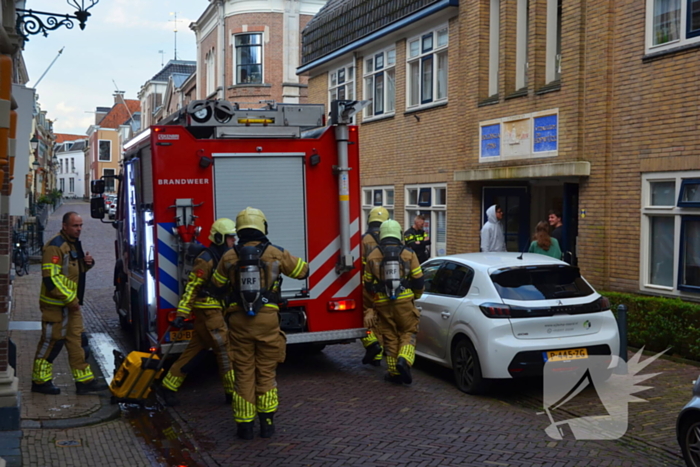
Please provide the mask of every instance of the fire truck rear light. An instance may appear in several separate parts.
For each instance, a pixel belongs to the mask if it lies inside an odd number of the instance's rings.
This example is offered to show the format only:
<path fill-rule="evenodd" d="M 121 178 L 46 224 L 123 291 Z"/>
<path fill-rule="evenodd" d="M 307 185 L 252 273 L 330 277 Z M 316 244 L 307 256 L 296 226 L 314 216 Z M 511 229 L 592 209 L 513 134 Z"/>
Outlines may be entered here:
<path fill-rule="evenodd" d="M 170 310 L 172 311 L 168 312 L 167 318 L 168 322 L 172 322 L 177 316 L 177 311 L 175 310 Z"/>
<path fill-rule="evenodd" d="M 164 127 L 154 127 L 153 130 L 155 132 L 166 132 L 166 128 Z"/>
<path fill-rule="evenodd" d="M 345 299 L 347 300 L 331 301 L 328 302 L 328 311 L 350 311 L 354 310 L 356 306 L 354 299 Z"/>
<path fill-rule="evenodd" d="M 154 346 L 153 346 L 149 348 L 149 352 L 152 353 L 156 352 L 158 349 L 158 347 Z"/>
<path fill-rule="evenodd" d="M 239 120 L 238 118 L 238 123 L 247 125 L 254 124 L 261 124 L 265 125 L 270 124 L 274 124 L 275 120 L 274 118 L 240 118 Z"/>

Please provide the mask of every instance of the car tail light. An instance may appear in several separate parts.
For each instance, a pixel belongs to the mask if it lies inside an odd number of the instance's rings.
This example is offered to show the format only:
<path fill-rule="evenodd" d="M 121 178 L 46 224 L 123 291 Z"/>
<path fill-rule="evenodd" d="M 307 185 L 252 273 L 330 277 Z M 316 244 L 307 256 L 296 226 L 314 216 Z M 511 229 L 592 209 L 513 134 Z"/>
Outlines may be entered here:
<path fill-rule="evenodd" d="M 345 299 L 347 300 L 329 301 L 328 304 L 328 311 L 350 311 L 355 310 L 356 307 L 354 299 Z"/>
<path fill-rule="evenodd" d="M 511 318 L 511 310 L 508 305 L 493 303 L 485 303 L 480 305 L 480 309 L 485 316 L 489 318 Z"/>
<path fill-rule="evenodd" d="M 598 300 L 597 302 L 600 307 L 601 312 L 602 311 L 611 309 L 610 308 L 610 302 L 608 298 L 603 296 L 601 296 Z"/>

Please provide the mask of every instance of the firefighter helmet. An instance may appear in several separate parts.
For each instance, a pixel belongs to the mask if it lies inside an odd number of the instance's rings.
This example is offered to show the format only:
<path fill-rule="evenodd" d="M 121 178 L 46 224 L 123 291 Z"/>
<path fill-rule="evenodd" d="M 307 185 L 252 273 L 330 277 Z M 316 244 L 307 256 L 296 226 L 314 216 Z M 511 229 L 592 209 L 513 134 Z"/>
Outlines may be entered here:
<path fill-rule="evenodd" d="M 212 224 L 210 232 L 209 238 L 214 244 L 218 245 L 222 245 L 225 241 L 225 237 L 228 235 L 236 235 L 236 224 L 231 219 L 225 218 L 219 218 Z"/>
<path fill-rule="evenodd" d="M 383 222 L 389 220 L 389 213 L 387 209 L 383 207 L 374 207 L 369 213 L 368 219 L 368 223 L 377 222 Z"/>
<path fill-rule="evenodd" d="M 248 207 L 237 214 L 236 220 L 236 224 L 239 230 L 246 229 L 248 228 L 257 230 L 266 235 L 268 234 L 267 223 L 266 217 L 262 211 L 258 209 L 250 207 Z"/>
<path fill-rule="evenodd" d="M 382 223 L 380 229 L 380 240 L 390 237 L 395 238 L 401 241 L 402 239 L 402 232 L 400 224 L 396 221 L 391 219 Z"/>

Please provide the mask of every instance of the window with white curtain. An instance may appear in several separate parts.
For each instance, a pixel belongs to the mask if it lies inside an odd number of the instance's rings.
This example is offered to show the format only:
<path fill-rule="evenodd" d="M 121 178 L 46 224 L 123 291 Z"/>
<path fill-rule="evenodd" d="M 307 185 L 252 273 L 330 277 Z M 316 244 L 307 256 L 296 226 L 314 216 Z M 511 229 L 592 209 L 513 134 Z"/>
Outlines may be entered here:
<path fill-rule="evenodd" d="M 375 207 L 380 206 L 386 208 L 389 213 L 390 219 L 394 218 L 394 186 L 370 186 L 362 188 L 362 208 L 363 214 L 362 223 L 362 232 L 365 232 L 367 228 L 367 219 L 371 210 Z"/>
<path fill-rule="evenodd" d="M 364 78 L 364 93 L 365 99 L 370 100 L 370 105 L 365 108 L 365 119 L 386 115 L 393 115 L 395 110 L 395 75 L 396 51 L 393 47 L 389 49 L 369 54 L 364 58 L 363 76 Z"/>
<path fill-rule="evenodd" d="M 416 216 L 420 214 L 424 216 L 425 220 L 424 229 L 429 235 L 431 239 L 431 257 L 446 255 L 446 194 L 447 189 L 446 184 L 436 184 L 432 185 L 407 185 L 405 188 L 405 220 L 404 231 L 411 227 Z"/>
<path fill-rule="evenodd" d="M 700 294 L 700 171 L 689 172 L 668 172 L 644 174 L 642 178 L 642 224 L 641 241 L 640 288 L 650 291 L 663 292 L 674 295 Z"/>
<path fill-rule="evenodd" d="M 529 31 L 529 0 L 517 0 L 516 27 L 516 73 L 515 77 L 516 81 L 515 89 L 519 90 L 527 87 L 528 81 L 527 73 L 528 69 Z"/>
<path fill-rule="evenodd" d="M 407 93 L 408 101 L 407 108 L 411 109 L 447 100 L 448 53 L 449 37 L 448 27 L 445 25 L 411 38 L 407 42 Z"/>
<path fill-rule="evenodd" d="M 646 40 L 647 52 L 654 52 L 700 41 L 700 0 L 646 0 Z"/>
<path fill-rule="evenodd" d="M 490 0 L 489 19 L 489 93 L 489 97 L 498 94 L 498 75 L 499 63 L 500 41 L 500 0 Z"/>

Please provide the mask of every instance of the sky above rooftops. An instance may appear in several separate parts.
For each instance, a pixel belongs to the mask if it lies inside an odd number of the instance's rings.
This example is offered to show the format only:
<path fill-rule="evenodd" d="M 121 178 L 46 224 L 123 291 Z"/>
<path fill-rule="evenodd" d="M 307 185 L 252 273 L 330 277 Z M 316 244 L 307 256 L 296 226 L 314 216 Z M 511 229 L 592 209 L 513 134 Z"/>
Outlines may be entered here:
<path fill-rule="evenodd" d="M 84 135 L 94 120 L 95 107 L 111 107 L 114 103 L 115 82 L 127 99 L 136 99 L 141 86 L 161 69 L 163 64 L 174 58 L 174 17 L 170 12 L 177 12 L 177 59 L 182 60 L 196 60 L 196 46 L 194 33 L 189 29 L 190 23 L 198 19 L 210 2 L 206 0 L 102 0 L 89 10 L 90 16 L 83 32 L 77 24 L 71 29 L 62 28 L 49 32 L 48 37 L 37 35 L 31 36 L 25 45 L 24 56 L 30 79 L 26 86 L 36 88 L 42 110 L 46 110 L 48 118 L 55 121 L 54 132 Z M 25 8 L 61 14 L 73 13 L 75 9 L 62 0 L 27 0 Z M 37 86 L 38 81 L 64 45 L 64 51 Z"/>

